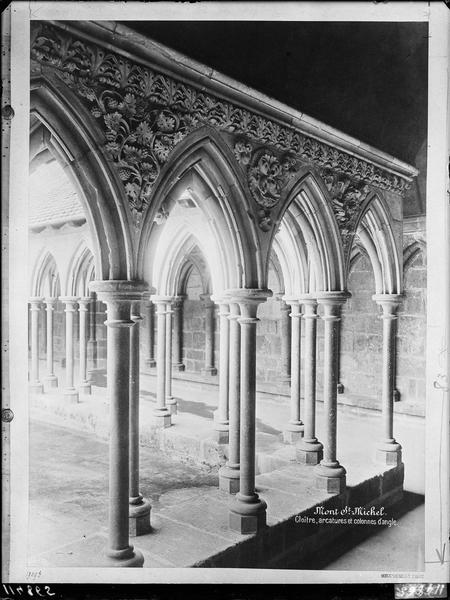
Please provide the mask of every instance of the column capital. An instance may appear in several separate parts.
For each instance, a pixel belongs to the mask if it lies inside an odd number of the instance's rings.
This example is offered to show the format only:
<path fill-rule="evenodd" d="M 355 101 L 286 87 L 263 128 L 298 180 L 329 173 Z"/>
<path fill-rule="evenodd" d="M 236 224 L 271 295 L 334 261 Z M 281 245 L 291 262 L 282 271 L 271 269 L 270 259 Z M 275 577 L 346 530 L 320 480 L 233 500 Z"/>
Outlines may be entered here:
<path fill-rule="evenodd" d="M 31 307 L 40 308 L 40 306 L 44 300 L 44 298 L 43 297 L 39 297 L 35 296 L 37 297 L 30 297 L 29 299 L 29 303 L 33 306 Z"/>
<path fill-rule="evenodd" d="M 402 295 L 396 294 L 376 294 L 371 297 L 378 305 L 382 307 L 383 311 L 382 317 L 389 317 L 396 318 L 396 312 L 402 300 Z"/>
<path fill-rule="evenodd" d="M 184 302 L 187 296 L 185 294 L 181 294 L 173 297 L 172 306 L 172 308 L 176 310 L 180 309 Z"/>
<path fill-rule="evenodd" d="M 151 295 L 150 299 L 154 304 L 159 305 L 163 304 L 166 305 L 174 300 L 174 296 L 164 295 Z"/>
<path fill-rule="evenodd" d="M 124 302 L 142 299 L 142 293 L 146 291 L 148 287 L 146 282 L 126 280 L 97 280 L 99 281 L 94 281 L 89 284 L 89 290 L 96 293 L 98 298 L 106 303 L 111 302 Z"/>
<path fill-rule="evenodd" d="M 352 295 L 347 291 L 322 291 L 315 294 L 318 304 L 325 306 L 342 306 L 347 300 Z"/>
<path fill-rule="evenodd" d="M 241 305 L 248 304 L 258 304 L 265 301 L 273 295 L 271 290 L 266 289 L 252 288 L 238 288 L 236 289 L 232 289 L 226 290 L 225 294 L 228 298 L 230 302 L 236 302 Z"/>
<path fill-rule="evenodd" d="M 57 297 L 47 297 L 43 299 L 43 301 L 47 306 L 47 308 L 53 308 L 56 303 L 58 299 Z"/>
<path fill-rule="evenodd" d="M 62 296 L 58 299 L 65 304 L 65 311 L 75 311 L 75 305 L 78 303 L 79 299 L 78 297 L 70 296 Z"/>
<path fill-rule="evenodd" d="M 212 295 L 208 293 L 204 293 L 199 295 L 200 301 L 201 299 L 202 304 L 205 308 L 209 308 L 214 307 L 214 303 Z"/>
<path fill-rule="evenodd" d="M 88 305 L 89 305 L 92 300 L 91 297 L 80 297 L 78 300 L 78 302 L 80 310 L 87 310 Z"/>

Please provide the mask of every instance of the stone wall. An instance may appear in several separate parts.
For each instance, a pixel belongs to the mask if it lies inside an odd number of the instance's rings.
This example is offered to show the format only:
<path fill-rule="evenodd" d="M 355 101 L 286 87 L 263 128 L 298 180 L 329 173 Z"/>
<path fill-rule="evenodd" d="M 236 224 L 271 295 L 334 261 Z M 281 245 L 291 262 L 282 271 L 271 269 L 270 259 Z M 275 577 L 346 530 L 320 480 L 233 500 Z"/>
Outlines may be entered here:
<path fill-rule="evenodd" d="M 382 321 L 378 318 L 380 313 L 377 305 L 372 298 L 375 291 L 375 283 L 372 269 L 369 259 L 365 256 L 361 255 L 352 266 L 348 280 L 348 290 L 352 295 L 344 306 L 342 312 L 341 337 L 340 380 L 344 385 L 346 395 L 356 395 L 380 397 L 381 391 L 382 356 Z"/>

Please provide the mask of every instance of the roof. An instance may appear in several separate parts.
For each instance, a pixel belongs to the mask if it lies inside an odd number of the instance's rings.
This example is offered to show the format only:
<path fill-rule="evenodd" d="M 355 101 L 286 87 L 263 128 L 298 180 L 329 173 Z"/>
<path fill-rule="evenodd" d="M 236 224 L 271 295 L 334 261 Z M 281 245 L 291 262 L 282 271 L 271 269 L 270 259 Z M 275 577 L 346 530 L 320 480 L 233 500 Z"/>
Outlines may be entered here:
<path fill-rule="evenodd" d="M 55 160 L 40 167 L 29 178 L 29 224 L 30 228 L 49 225 L 63 224 L 67 222 L 85 220 L 85 214 L 74 187 L 60 166 Z"/>

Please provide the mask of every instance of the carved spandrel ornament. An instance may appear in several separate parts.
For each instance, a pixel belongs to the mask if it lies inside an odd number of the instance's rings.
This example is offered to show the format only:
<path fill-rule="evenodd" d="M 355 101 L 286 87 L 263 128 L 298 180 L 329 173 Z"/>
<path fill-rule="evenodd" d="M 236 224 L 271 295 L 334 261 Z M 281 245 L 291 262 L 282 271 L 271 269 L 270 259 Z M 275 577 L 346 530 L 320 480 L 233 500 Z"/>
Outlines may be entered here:
<path fill-rule="evenodd" d="M 401 193 L 409 186 L 406 180 L 288 127 L 284 126 L 160 73 L 131 61 L 123 56 L 81 39 L 53 25 L 34 22 L 32 26 L 31 56 L 34 61 L 52 68 L 57 76 L 82 99 L 96 120 L 105 136 L 104 149 L 114 165 L 122 182 L 134 217 L 139 220 L 149 204 L 153 188 L 161 170 L 176 145 L 191 131 L 205 124 L 237 136 L 234 149 L 237 160 L 249 170 L 252 194 L 265 216 L 260 219 L 262 229 L 267 231 L 270 207 L 278 202 L 283 188 L 296 169 L 299 161 L 313 164 L 315 168 L 336 170 L 350 178 L 384 189 Z"/>

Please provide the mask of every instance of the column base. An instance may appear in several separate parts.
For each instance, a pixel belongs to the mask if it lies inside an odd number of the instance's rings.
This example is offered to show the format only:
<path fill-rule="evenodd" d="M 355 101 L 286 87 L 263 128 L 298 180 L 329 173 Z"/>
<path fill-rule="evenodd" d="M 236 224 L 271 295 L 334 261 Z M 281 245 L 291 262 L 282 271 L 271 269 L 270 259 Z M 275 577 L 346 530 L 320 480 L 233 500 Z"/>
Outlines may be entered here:
<path fill-rule="evenodd" d="M 296 459 L 300 464 L 318 465 L 323 457 L 323 445 L 315 439 L 310 441 L 303 438 L 300 442 L 296 449 Z"/>
<path fill-rule="evenodd" d="M 217 369 L 214 367 L 208 367 L 201 370 L 201 374 L 213 376 L 217 375 Z"/>
<path fill-rule="evenodd" d="M 32 393 L 38 394 L 42 394 L 44 391 L 44 387 L 42 383 L 40 382 L 29 383 L 29 391 Z"/>
<path fill-rule="evenodd" d="M 151 505 L 149 501 L 141 496 L 137 498 L 130 498 L 129 515 L 129 535 L 133 537 L 150 533 L 152 529 L 151 524 Z M 135 500 L 139 503 L 134 504 Z"/>
<path fill-rule="evenodd" d="M 212 437 L 217 443 L 222 444 L 229 444 L 229 421 L 222 419 L 219 415 L 219 411 L 217 408 L 213 413 L 214 428 Z"/>
<path fill-rule="evenodd" d="M 172 369 L 175 371 L 181 372 L 185 371 L 185 365 L 182 363 L 177 363 L 172 365 Z"/>
<path fill-rule="evenodd" d="M 115 550 L 107 550 L 106 553 L 107 566 L 116 567 L 134 567 L 138 568 L 143 566 L 144 562 L 144 558 L 142 553 L 138 550 L 133 548 L 133 546 L 129 546 L 129 547 L 123 550 L 113 551 Z"/>
<path fill-rule="evenodd" d="M 145 365 L 150 368 L 152 368 L 156 367 L 156 360 L 152 359 L 146 359 L 145 361 Z"/>
<path fill-rule="evenodd" d="M 288 444 L 295 444 L 300 441 L 303 437 L 304 433 L 304 427 L 303 422 L 299 421 L 295 423 L 289 423 L 283 433 L 283 441 Z"/>
<path fill-rule="evenodd" d="M 219 489 L 224 491 L 230 494 L 235 494 L 239 492 L 240 486 L 240 472 L 239 465 L 236 467 L 232 467 L 227 464 L 219 469 Z"/>
<path fill-rule="evenodd" d="M 255 494 L 253 501 L 249 501 L 243 500 L 248 497 L 241 496 L 239 491 L 230 505 L 229 520 L 229 528 L 242 534 L 250 534 L 258 532 L 266 527 L 266 513 L 267 505 L 265 501 L 261 499 Z"/>
<path fill-rule="evenodd" d="M 166 400 L 166 406 L 170 414 L 170 415 L 177 414 L 177 402 L 175 398 L 171 397 L 167 397 Z"/>
<path fill-rule="evenodd" d="M 392 442 L 382 442 L 377 446 L 376 451 L 376 463 L 391 466 L 399 466 L 402 462 L 402 446 L 393 440 Z"/>
<path fill-rule="evenodd" d="M 83 382 L 79 384 L 79 392 L 82 394 L 87 395 L 91 395 L 91 383 L 89 382 Z"/>
<path fill-rule="evenodd" d="M 53 375 L 52 375 L 44 378 L 43 382 L 45 387 L 50 388 L 57 388 L 58 386 L 58 380 L 57 376 Z"/>
<path fill-rule="evenodd" d="M 322 462 L 315 467 L 316 483 L 316 488 L 319 489 L 324 490 L 329 493 L 339 494 L 345 491 L 346 487 L 346 472 L 345 468 L 339 465 L 338 461 L 333 462 L 335 463 L 325 464 Z"/>
<path fill-rule="evenodd" d="M 289 376 L 281 376 L 278 378 L 278 382 L 281 384 L 286 385 L 290 385 L 291 381 L 291 377 Z"/>
<path fill-rule="evenodd" d="M 172 425 L 171 420 L 171 415 L 167 408 L 165 409 L 155 409 L 152 415 L 152 424 L 157 428 L 167 428 Z"/>
<path fill-rule="evenodd" d="M 79 401 L 79 395 L 78 391 L 73 388 L 74 389 L 65 389 L 63 393 L 63 397 L 66 402 L 69 403 L 78 403 Z"/>

